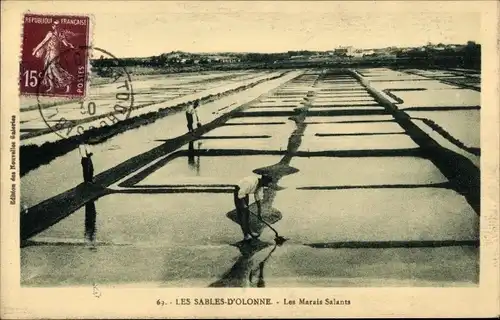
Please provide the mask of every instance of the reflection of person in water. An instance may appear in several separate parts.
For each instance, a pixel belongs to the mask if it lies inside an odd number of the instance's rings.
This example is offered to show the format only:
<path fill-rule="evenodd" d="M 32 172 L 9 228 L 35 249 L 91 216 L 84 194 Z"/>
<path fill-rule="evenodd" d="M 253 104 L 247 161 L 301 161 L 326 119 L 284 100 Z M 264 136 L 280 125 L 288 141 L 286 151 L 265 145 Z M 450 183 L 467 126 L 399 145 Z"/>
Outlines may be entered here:
<path fill-rule="evenodd" d="M 49 87 L 45 92 L 50 92 L 54 90 L 54 88 L 66 88 L 66 93 L 68 93 L 70 89 L 70 85 L 74 77 L 60 65 L 59 57 L 61 52 L 61 45 L 72 48 L 75 48 L 72 44 L 68 42 L 67 38 L 76 34 L 68 30 L 60 29 L 58 21 L 55 21 L 52 26 L 52 30 L 48 31 L 44 39 L 34 48 L 32 53 L 35 57 L 43 59 L 44 65 L 44 70 L 43 79 L 41 84 Z"/>
<path fill-rule="evenodd" d="M 250 246 L 247 244 L 241 244 L 239 247 L 241 255 L 231 268 L 221 278 L 210 285 L 210 287 L 264 287 L 265 285 L 263 269 L 266 263 L 276 249 L 277 245 L 274 245 L 272 249 L 264 259 L 258 264 L 254 263 L 255 258 L 255 254 L 264 249 L 269 247 L 269 245 L 260 241 L 257 245 Z M 257 272 L 257 281 L 254 280 Z M 257 267 L 253 266 L 257 265 Z"/>
<path fill-rule="evenodd" d="M 188 164 L 191 168 L 196 170 L 198 177 L 200 173 L 200 158 L 199 154 L 195 159 L 194 145 L 194 141 L 190 141 L 188 145 Z M 201 142 L 199 140 L 197 143 L 197 150 L 200 150 L 201 146 Z"/>
<path fill-rule="evenodd" d="M 263 274 L 264 266 L 264 262 L 260 262 L 262 263 L 259 263 L 258 272 L 259 272 L 258 277 L 257 284 L 256 282 L 256 287 L 263 288 L 261 287 L 265 287 L 264 272 Z M 251 270 L 249 279 L 249 283 L 253 284 L 253 278 L 255 270 Z"/>
<path fill-rule="evenodd" d="M 85 241 L 87 245 L 95 246 L 96 234 L 96 211 L 95 202 L 91 201 L 86 204 L 85 205 Z"/>
<path fill-rule="evenodd" d="M 259 287 L 265 287 L 264 272 L 264 268 L 265 264 L 267 261 L 271 256 L 276 249 L 277 248 L 277 244 L 275 244 L 273 248 L 269 253 L 265 259 L 259 263 L 258 268 L 250 270 L 249 280 L 249 284 L 253 284 L 253 279 L 256 272 L 258 272 L 258 274 L 256 286 Z"/>
<path fill-rule="evenodd" d="M 194 167 L 195 161 L 194 152 L 194 148 L 193 141 L 190 141 L 188 144 L 188 164 L 190 167 Z"/>

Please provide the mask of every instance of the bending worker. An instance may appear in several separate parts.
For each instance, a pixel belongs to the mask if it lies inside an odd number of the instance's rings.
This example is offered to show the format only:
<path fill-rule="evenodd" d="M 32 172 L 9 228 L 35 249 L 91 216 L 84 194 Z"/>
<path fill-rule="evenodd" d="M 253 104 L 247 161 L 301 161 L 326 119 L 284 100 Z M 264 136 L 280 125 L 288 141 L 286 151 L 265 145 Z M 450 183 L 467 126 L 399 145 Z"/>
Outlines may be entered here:
<path fill-rule="evenodd" d="M 263 188 L 267 187 L 271 184 L 272 180 L 271 176 L 264 175 L 262 176 L 249 176 L 239 181 L 234 192 L 234 199 L 238 220 L 239 220 L 244 237 L 244 242 L 260 236 L 260 234 L 252 232 L 250 228 L 249 194 L 254 194 L 256 205 L 257 203 L 258 215 L 261 220 L 262 218 L 262 209 L 261 202 L 263 199 Z"/>

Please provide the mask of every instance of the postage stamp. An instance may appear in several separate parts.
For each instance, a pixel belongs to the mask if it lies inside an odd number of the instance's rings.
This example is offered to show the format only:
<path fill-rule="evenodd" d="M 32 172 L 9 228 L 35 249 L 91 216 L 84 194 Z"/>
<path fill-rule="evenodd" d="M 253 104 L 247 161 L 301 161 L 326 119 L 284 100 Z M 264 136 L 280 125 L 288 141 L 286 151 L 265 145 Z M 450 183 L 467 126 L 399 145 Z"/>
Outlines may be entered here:
<path fill-rule="evenodd" d="M 47 128 L 30 133 L 30 138 L 53 132 L 61 138 L 67 138 L 93 129 L 111 125 L 129 118 L 133 106 L 132 79 L 123 65 L 122 61 L 106 50 L 92 46 L 93 18 L 89 15 L 67 15 L 26 13 L 23 17 L 23 32 L 19 79 L 20 95 L 35 97 L 41 117 Z M 99 78 L 101 85 L 92 84 L 93 76 Z"/>
<path fill-rule="evenodd" d="M 57 97 L 84 97 L 87 92 L 87 86 L 89 66 L 89 57 L 87 48 L 91 45 L 90 40 L 91 20 L 89 16 L 85 16 L 34 14 L 24 14 L 23 23 L 20 73 L 19 82 L 21 95 L 43 95 Z"/>

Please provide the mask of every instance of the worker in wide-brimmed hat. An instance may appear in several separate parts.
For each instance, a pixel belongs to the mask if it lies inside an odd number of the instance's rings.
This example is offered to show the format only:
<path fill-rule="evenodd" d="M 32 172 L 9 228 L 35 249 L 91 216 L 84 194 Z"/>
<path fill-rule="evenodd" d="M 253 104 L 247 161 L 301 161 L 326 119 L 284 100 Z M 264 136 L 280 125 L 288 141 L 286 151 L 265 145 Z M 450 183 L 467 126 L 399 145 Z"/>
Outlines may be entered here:
<path fill-rule="evenodd" d="M 260 234 L 252 232 L 250 228 L 249 196 L 250 194 L 254 195 L 258 211 L 258 216 L 262 219 L 262 208 L 261 203 L 263 199 L 263 188 L 269 186 L 272 182 L 272 178 L 266 174 L 261 176 L 248 176 L 239 181 L 234 190 L 234 200 L 237 214 L 241 227 L 245 241 L 251 240 L 253 238 L 257 238 Z"/>

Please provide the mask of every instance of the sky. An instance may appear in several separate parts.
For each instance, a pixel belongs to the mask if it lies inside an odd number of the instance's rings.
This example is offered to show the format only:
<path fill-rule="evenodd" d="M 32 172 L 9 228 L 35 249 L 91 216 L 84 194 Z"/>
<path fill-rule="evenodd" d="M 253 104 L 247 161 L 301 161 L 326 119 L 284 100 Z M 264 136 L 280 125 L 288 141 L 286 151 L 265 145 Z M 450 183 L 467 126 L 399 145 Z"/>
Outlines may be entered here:
<path fill-rule="evenodd" d="M 429 43 L 465 43 L 469 40 L 481 42 L 481 15 L 470 6 L 449 1 L 428 3 L 408 1 L 404 3 L 387 1 L 333 2 L 321 1 L 275 2 L 132 2 L 125 1 L 102 5 L 97 2 L 77 5 L 79 9 L 94 16 L 94 45 L 122 57 L 145 57 L 178 50 L 192 52 L 282 52 L 290 50 L 331 50 L 337 47 L 350 45 L 359 48 L 372 48 L 392 46 L 417 46 Z M 62 10 L 57 0 L 58 5 L 55 9 Z"/>

